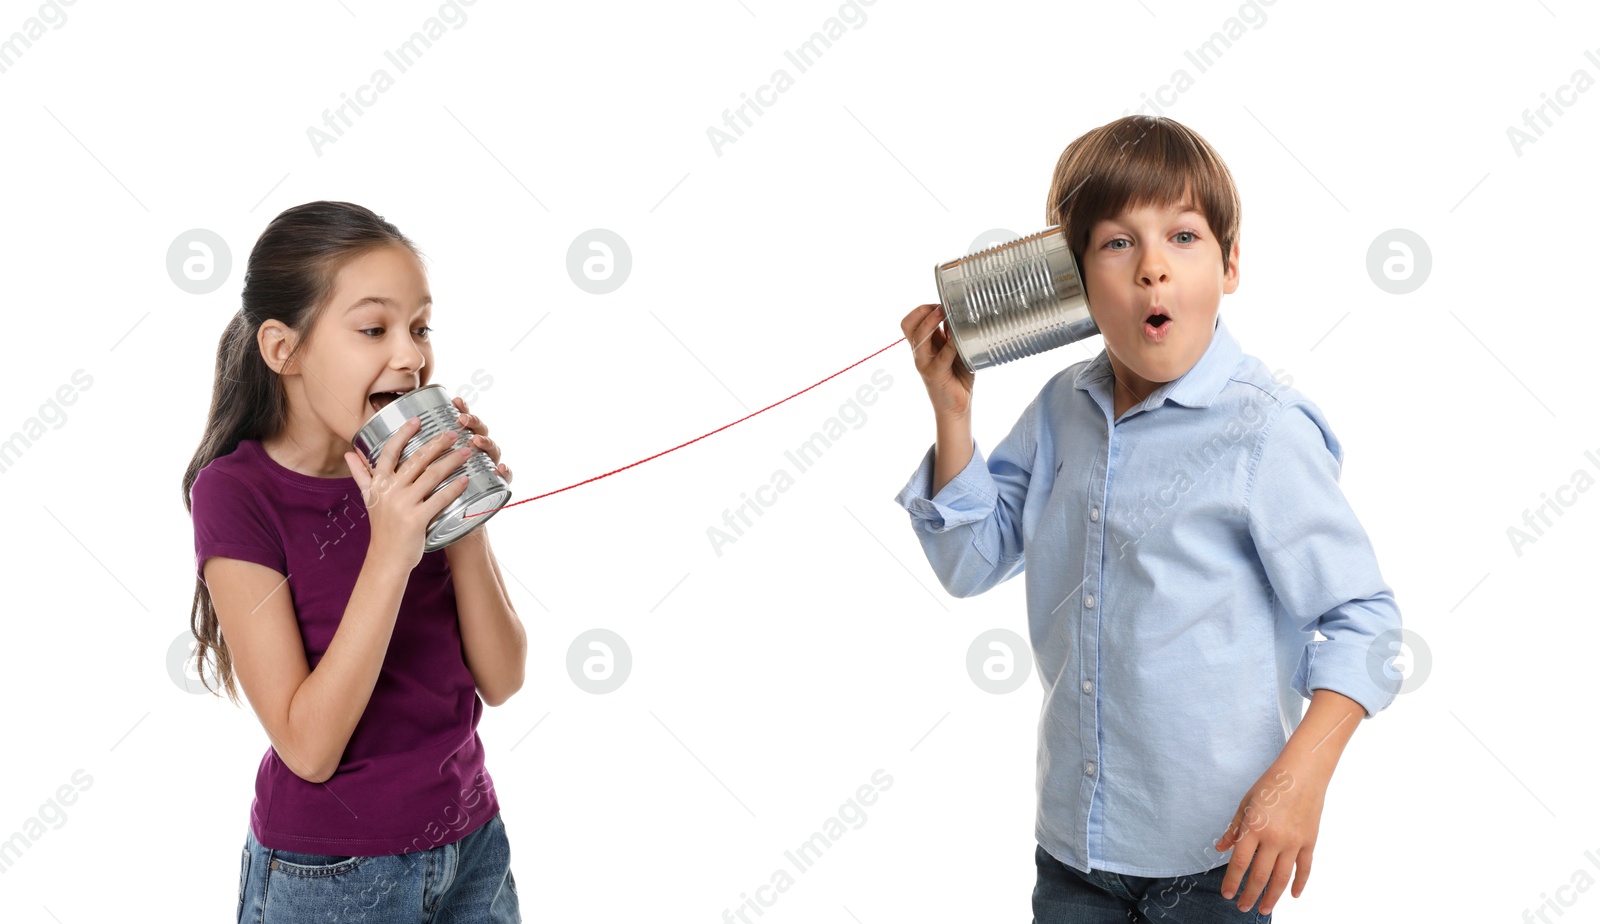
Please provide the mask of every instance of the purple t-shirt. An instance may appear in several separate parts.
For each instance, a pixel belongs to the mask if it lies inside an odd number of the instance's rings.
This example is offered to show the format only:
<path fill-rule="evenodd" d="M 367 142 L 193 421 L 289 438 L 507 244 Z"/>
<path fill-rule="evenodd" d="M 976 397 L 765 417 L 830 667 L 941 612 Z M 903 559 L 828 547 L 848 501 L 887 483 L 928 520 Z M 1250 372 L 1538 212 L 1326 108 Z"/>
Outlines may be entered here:
<path fill-rule="evenodd" d="M 255 838 L 266 847 L 304 853 L 358 856 L 398 854 L 460 841 L 500 810 L 476 729 L 484 706 L 463 657 L 454 586 L 445 551 L 426 552 L 410 575 L 377 683 L 333 776 L 324 783 L 310 783 L 293 773 L 270 746 L 259 766 L 249 822 Z M 314 670 L 334 637 L 366 557 L 371 526 L 355 478 L 316 478 L 286 468 L 270 458 L 258 440 L 242 440 L 234 452 L 213 460 L 198 473 L 190 491 L 197 566 L 202 581 L 207 557 L 226 557 L 259 563 L 286 576 L 309 666 Z"/>

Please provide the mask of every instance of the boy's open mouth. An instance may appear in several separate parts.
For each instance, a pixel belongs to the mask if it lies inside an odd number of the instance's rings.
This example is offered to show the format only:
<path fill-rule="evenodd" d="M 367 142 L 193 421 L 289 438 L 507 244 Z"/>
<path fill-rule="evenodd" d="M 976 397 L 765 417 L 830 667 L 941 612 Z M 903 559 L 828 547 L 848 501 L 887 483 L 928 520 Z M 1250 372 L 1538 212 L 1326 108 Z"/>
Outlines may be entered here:
<path fill-rule="evenodd" d="M 1170 321 L 1169 317 L 1163 314 L 1158 313 L 1147 316 L 1146 324 L 1158 330 Z"/>
<path fill-rule="evenodd" d="M 369 405 L 375 414 L 380 411 L 403 394 L 403 392 L 379 392 L 369 396 Z"/>

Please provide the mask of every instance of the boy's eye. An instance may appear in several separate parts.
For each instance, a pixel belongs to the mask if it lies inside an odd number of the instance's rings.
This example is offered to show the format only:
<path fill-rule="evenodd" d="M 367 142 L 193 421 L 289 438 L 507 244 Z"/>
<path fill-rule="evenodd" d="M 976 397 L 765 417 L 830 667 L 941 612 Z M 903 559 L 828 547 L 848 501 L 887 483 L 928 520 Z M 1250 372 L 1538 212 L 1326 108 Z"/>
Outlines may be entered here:
<path fill-rule="evenodd" d="M 427 340 L 433 328 L 425 326 L 415 330 L 423 339 Z M 383 328 L 371 328 L 358 331 L 363 334 L 380 336 L 384 330 Z"/>
<path fill-rule="evenodd" d="M 1131 242 L 1128 239 L 1119 237 L 1106 242 L 1105 247 L 1114 251 L 1119 251 L 1126 248 L 1112 246 L 1116 244 L 1127 244 L 1131 246 Z M 1181 240 L 1180 243 L 1193 243 L 1197 238 L 1196 232 L 1186 230 L 1175 233 L 1174 237 L 1187 236 L 1189 240 Z"/>

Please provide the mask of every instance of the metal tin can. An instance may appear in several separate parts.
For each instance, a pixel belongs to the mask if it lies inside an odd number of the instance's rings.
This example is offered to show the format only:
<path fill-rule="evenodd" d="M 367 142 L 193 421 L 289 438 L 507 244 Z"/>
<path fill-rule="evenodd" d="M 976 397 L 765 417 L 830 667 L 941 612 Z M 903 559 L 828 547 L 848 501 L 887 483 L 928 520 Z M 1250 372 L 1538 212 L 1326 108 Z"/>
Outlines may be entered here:
<path fill-rule="evenodd" d="M 1081 275 L 1059 225 L 937 266 L 935 270 L 940 302 L 945 312 L 945 326 L 969 372 L 1039 353 L 1100 333 L 1089 311 Z"/>
<path fill-rule="evenodd" d="M 421 426 L 399 453 L 399 460 L 404 461 L 420 448 L 447 430 L 457 429 L 459 436 L 454 448 L 469 445 L 470 436 L 457 426 L 458 412 L 442 385 L 432 384 L 401 395 L 370 418 L 353 438 L 354 448 L 366 458 L 369 465 L 375 464 L 386 443 L 412 417 L 419 417 Z M 430 521 L 424 546 L 426 552 L 443 548 L 485 523 L 510 500 L 511 492 L 505 480 L 497 473 L 492 459 L 483 450 L 476 450 L 430 493 L 430 497 L 459 477 L 468 478 L 466 490 Z"/>

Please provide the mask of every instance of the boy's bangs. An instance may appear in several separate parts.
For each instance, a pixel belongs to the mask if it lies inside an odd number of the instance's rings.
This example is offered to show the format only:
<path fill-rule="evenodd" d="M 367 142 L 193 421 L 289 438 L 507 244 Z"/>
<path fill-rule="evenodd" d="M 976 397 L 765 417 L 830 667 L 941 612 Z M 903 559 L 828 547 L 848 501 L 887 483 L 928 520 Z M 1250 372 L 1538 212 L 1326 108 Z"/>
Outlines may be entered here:
<path fill-rule="evenodd" d="M 1124 211 L 1149 206 L 1164 208 L 1183 203 L 1204 215 L 1225 256 L 1237 234 L 1239 207 L 1230 174 L 1204 142 L 1171 120 L 1138 117 L 1117 121 L 1085 135 L 1066 150 L 1057 171 L 1051 222 L 1063 224 L 1075 254 L 1081 262 L 1092 226 Z"/>
<path fill-rule="evenodd" d="M 1126 210 L 1149 206 L 1165 208 L 1182 202 L 1209 214 L 1213 211 L 1208 207 L 1211 197 L 1204 164 L 1192 149 L 1173 133 L 1151 132 L 1114 156 L 1106 166 L 1099 213 L 1094 220 L 1116 215 Z"/>

